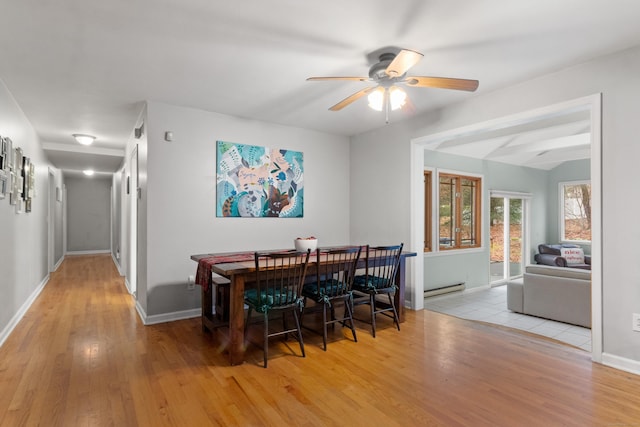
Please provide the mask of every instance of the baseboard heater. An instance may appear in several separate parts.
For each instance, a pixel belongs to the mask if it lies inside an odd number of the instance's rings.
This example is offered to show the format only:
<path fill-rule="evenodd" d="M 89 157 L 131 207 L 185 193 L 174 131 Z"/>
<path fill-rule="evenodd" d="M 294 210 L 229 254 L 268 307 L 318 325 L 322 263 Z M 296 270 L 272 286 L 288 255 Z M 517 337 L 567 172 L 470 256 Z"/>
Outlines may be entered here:
<path fill-rule="evenodd" d="M 465 289 L 465 282 L 449 285 L 427 290 L 424 291 L 424 298 L 435 296 L 457 291 L 461 291 Z"/>

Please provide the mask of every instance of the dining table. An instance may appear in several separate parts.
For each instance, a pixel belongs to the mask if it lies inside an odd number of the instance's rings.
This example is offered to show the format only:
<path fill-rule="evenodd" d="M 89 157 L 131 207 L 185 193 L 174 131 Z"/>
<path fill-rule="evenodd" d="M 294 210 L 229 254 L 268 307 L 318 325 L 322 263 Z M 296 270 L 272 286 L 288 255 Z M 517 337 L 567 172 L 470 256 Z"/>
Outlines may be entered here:
<path fill-rule="evenodd" d="M 250 287 L 255 278 L 256 269 L 254 256 L 255 252 L 224 252 L 220 253 L 196 254 L 189 257 L 198 263 L 195 283 L 201 286 L 201 309 L 202 328 L 204 332 L 212 332 L 218 328 L 224 326 L 228 327 L 228 335 L 225 347 L 231 365 L 238 365 L 244 363 L 244 336 L 245 314 L 244 296 L 245 288 Z M 406 258 L 417 256 L 416 252 L 402 252 L 395 280 L 397 289 L 394 297 L 400 323 L 404 322 L 404 306 L 406 282 Z M 317 261 L 313 251 L 308 263 L 308 274 L 314 274 Z M 367 253 L 364 246 L 358 262 L 358 268 L 365 269 Z M 262 252 L 281 252 L 284 250 L 259 251 Z"/>

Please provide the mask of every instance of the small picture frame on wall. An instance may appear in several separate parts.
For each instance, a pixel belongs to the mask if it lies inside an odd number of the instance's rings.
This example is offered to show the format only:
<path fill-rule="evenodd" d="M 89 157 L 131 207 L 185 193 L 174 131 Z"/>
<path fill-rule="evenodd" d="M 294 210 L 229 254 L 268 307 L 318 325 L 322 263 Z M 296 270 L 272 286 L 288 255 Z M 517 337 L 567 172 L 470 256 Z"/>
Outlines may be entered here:
<path fill-rule="evenodd" d="M 1 169 L 0 170 L 0 199 L 4 199 L 6 195 L 7 191 L 8 179 L 8 175 L 6 171 Z"/>
<path fill-rule="evenodd" d="M 28 178 L 27 176 L 28 182 L 30 199 L 34 198 L 36 196 L 35 185 L 35 175 L 36 177 L 35 165 L 32 163 L 30 163 L 30 168 Z"/>
<path fill-rule="evenodd" d="M 14 149 L 13 166 L 13 170 L 17 176 L 22 176 L 23 158 L 23 152 L 21 148 L 17 147 Z"/>
<path fill-rule="evenodd" d="M 7 191 L 9 194 L 9 203 L 14 206 L 16 205 L 18 196 L 17 190 L 17 186 L 15 173 L 12 171 L 8 174 Z"/>
<path fill-rule="evenodd" d="M 0 136 L 0 170 L 4 170 L 7 166 L 6 165 L 7 158 L 6 145 L 5 138 Z"/>
<path fill-rule="evenodd" d="M 5 147 L 5 151 L 6 153 L 4 163 L 4 170 L 8 172 L 7 173 L 13 169 L 13 163 L 14 153 L 12 141 L 10 138 L 5 137 L 4 139 L 3 137 L 3 143 Z"/>
<path fill-rule="evenodd" d="M 23 156 L 22 173 L 22 194 L 23 200 L 28 200 L 31 196 L 30 190 L 31 190 L 30 180 L 31 172 L 31 167 L 30 158 L 26 156 Z"/>

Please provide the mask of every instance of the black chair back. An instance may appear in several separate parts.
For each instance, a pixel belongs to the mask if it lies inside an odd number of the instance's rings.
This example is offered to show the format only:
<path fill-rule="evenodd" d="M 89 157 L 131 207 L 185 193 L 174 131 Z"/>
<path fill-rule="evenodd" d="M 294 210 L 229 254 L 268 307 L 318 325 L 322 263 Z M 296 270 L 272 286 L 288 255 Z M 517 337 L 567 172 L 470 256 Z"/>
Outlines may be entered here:
<path fill-rule="evenodd" d="M 316 279 L 315 283 L 317 296 L 330 299 L 343 296 L 351 291 L 354 275 L 355 275 L 356 267 L 361 251 L 361 247 L 342 247 L 344 248 L 324 249 L 317 249 L 316 254 L 317 262 Z"/>
<path fill-rule="evenodd" d="M 310 252 L 265 253 L 255 253 L 256 276 L 255 287 L 245 292 L 245 300 L 259 312 L 266 312 L 273 308 L 283 308 L 297 305 L 301 303 L 301 289 L 305 279 Z"/>
<path fill-rule="evenodd" d="M 367 244 L 367 256 L 365 264 L 366 267 L 364 275 L 357 275 L 354 279 L 353 289 L 357 295 L 364 294 L 364 297 L 360 297 L 354 298 L 354 305 L 368 304 L 370 307 L 372 335 L 376 337 L 376 315 L 381 314 L 393 318 L 398 330 L 400 330 L 400 323 L 394 299 L 397 288 L 395 283 L 400 263 L 403 244 L 392 246 L 380 246 L 372 247 Z M 377 296 L 382 294 L 386 295 L 388 299 L 388 303 L 378 300 Z"/>
<path fill-rule="evenodd" d="M 387 289 L 395 286 L 395 279 L 398 271 L 403 245 L 402 242 L 400 245 L 386 246 L 378 246 L 372 247 L 367 245 L 367 251 L 365 279 L 365 287 L 372 289 Z"/>

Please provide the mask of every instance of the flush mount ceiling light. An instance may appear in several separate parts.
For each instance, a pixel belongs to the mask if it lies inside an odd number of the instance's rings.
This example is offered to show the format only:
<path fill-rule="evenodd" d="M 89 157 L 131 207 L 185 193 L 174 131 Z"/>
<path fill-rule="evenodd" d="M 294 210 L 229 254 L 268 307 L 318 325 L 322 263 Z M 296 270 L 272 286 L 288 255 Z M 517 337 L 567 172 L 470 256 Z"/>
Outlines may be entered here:
<path fill-rule="evenodd" d="M 83 174 L 87 176 L 91 176 L 94 175 L 94 170 L 88 169 L 87 170 L 83 170 Z"/>
<path fill-rule="evenodd" d="M 95 136 L 84 134 L 73 134 L 72 136 L 75 138 L 77 142 L 83 145 L 90 145 L 93 143 L 96 138 Z"/>

